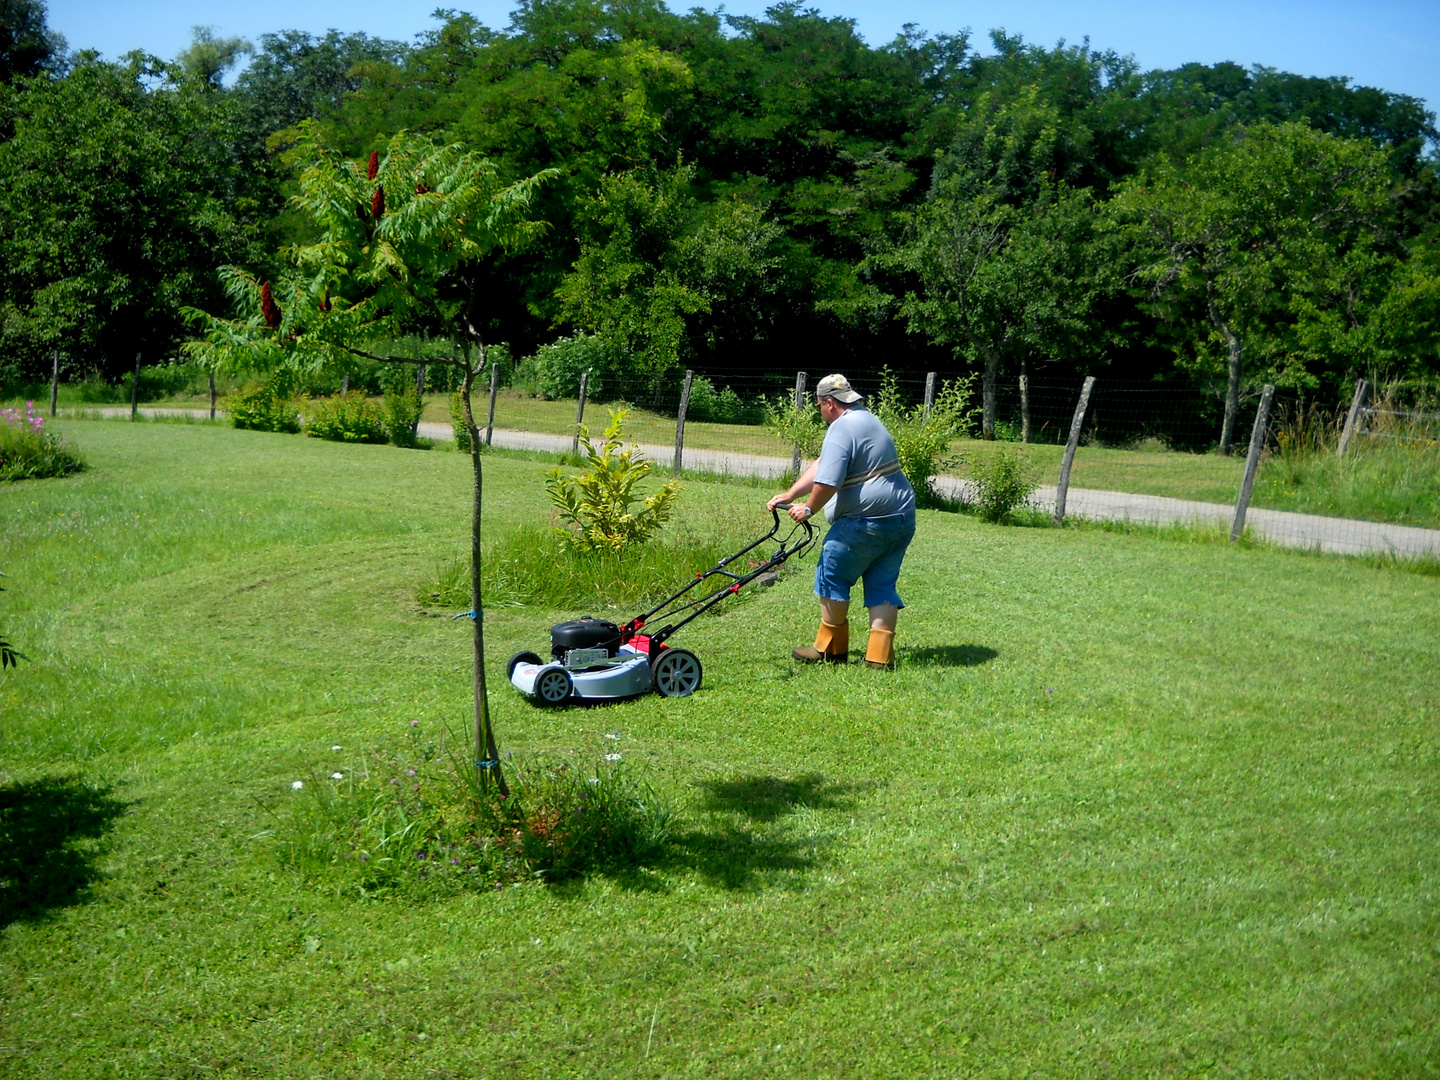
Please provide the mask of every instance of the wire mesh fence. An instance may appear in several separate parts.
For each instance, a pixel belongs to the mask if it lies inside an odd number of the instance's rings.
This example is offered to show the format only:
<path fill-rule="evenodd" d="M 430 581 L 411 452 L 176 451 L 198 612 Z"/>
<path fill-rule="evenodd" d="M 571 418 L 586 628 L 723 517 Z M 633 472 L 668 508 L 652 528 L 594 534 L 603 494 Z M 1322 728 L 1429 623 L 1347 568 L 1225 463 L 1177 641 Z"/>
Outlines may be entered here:
<path fill-rule="evenodd" d="M 1259 444 L 1262 449 L 1244 522 L 1251 535 L 1277 543 L 1347 553 L 1380 552 L 1402 557 L 1440 557 L 1440 414 L 1429 390 L 1391 388 L 1368 404 L 1357 434 L 1343 459 L 1334 452 L 1347 403 L 1307 401 L 1294 391 L 1278 390 Z M 1066 499 L 1066 516 L 1164 526 L 1177 524 L 1227 530 L 1233 526 L 1259 399 L 1259 388 L 1248 389 L 1232 422 L 1231 454 L 1218 453 L 1224 422 L 1224 399 L 1217 387 L 1101 378 L 1094 383 L 1079 433 Z M 629 400 L 617 393 L 586 401 L 583 419 L 592 430 L 603 428 L 612 410 L 627 409 L 626 433 L 661 465 L 724 474 L 780 478 L 793 474 L 794 448 L 773 419 L 796 399 L 797 378 L 805 386 L 800 401 L 808 406 L 822 372 L 779 371 L 718 376 L 692 375 L 681 445 L 676 445 L 685 376 L 681 372 Z M 968 379 L 975 411 L 967 432 L 954 441 L 936 489 L 963 500 L 974 496 L 972 470 L 989 455 L 1009 453 L 1025 461 L 1039 484 L 1031 505 L 1053 512 L 1059 471 L 1081 387 L 1082 377 L 1004 382 L 995 388 L 994 441 L 981 440 L 980 382 L 966 372 L 892 373 L 873 371 L 850 376 L 857 391 L 873 400 L 888 379 L 890 392 L 906 407 L 919 407 L 955 382 Z M 549 400 L 511 388 L 498 393 L 495 417 L 497 445 L 568 451 L 576 431 L 578 400 Z"/>

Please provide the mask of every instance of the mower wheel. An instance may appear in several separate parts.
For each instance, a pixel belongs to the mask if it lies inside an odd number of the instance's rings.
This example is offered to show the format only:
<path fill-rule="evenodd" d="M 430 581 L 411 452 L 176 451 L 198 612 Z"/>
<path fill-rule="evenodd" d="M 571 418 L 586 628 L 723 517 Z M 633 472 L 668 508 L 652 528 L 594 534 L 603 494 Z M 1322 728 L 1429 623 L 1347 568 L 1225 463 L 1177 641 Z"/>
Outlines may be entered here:
<path fill-rule="evenodd" d="M 702 666 L 697 656 L 688 650 L 671 648 L 663 650 L 651 662 L 652 685 L 657 693 L 665 697 L 681 697 L 690 695 L 700 687 L 703 675 Z"/>
<path fill-rule="evenodd" d="M 516 667 L 522 663 L 528 663 L 538 665 L 542 663 L 542 659 L 535 653 L 528 651 L 520 651 L 513 655 L 508 662 L 507 667 L 507 678 L 512 678 Z"/>
<path fill-rule="evenodd" d="M 559 706 L 569 699 L 573 693 L 573 682 L 569 673 L 561 668 L 546 668 L 539 673 L 535 681 L 534 690 L 535 697 L 541 704 L 552 707 Z"/>

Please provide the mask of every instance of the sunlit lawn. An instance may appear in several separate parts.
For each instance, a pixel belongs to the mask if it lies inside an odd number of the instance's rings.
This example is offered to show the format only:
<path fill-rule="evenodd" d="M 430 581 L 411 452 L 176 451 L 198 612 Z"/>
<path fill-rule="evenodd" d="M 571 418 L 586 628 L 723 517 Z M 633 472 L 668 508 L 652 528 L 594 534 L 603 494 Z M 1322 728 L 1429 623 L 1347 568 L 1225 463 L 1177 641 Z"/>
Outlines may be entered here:
<path fill-rule="evenodd" d="M 466 458 L 182 425 L 64 424 L 94 466 L 80 477 L 0 487 L 6 578 L 0 630 L 35 661 L 0 677 L 0 754 L 8 876 L 0 885 L 0 1074 L 13 1077 L 226 1075 L 367 1076 L 1424 1076 L 1440 1063 L 1436 890 L 1440 887 L 1439 579 L 1313 557 L 1082 530 L 1008 529 L 926 512 L 906 568 L 898 672 L 799 669 L 788 652 L 814 632 L 805 570 L 683 633 L 706 666 L 697 696 L 547 713 L 530 706 L 503 681 L 509 652 L 543 647 L 551 622 L 604 609 L 589 597 L 559 611 L 498 607 L 487 615 L 497 726 L 504 751 L 588 761 L 616 745 L 681 808 L 682 826 L 669 854 L 639 874 L 548 887 L 538 882 L 423 904 L 357 895 L 291 876 L 274 843 L 302 776 L 308 784 L 413 730 L 465 724 L 469 687 L 467 626 L 416 607 L 415 584 L 466 545 Z M 489 529 L 544 519 L 543 462 L 487 458 Z M 688 481 L 683 527 L 743 532 L 759 525 L 765 490 Z M 41 812 L 101 835 L 64 853 L 64 831 L 15 832 Z M 110 787 L 97 798 L 65 776 Z"/>

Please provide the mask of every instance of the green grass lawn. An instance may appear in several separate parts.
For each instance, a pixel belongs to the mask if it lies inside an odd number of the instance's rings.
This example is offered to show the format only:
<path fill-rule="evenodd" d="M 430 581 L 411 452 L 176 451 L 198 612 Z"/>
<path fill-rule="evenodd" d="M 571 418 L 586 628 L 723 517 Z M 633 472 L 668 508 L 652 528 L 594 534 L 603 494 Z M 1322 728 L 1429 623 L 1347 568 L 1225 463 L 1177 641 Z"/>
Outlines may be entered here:
<path fill-rule="evenodd" d="M 1 853 L 0 1074 L 11 1077 L 236 1075 L 370 1077 L 1428 1076 L 1440 1073 L 1440 829 L 1440 580 L 1332 559 L 1085 530 L 1006 528 L 925 512 L 905 572 L 898 672 L 800 669 L 787 655 L 814 632 L 805 570 L 676 638 L 702 656 L 706 684 L 698 695 L 547 713 L 522 701 L 503 679 L 508 654 L 545 646 L 549 624 L 585 611 L 496 608 L 487 617 L 497 730 L 504 751 L 591 760 L 616 746 L 683 809 L 670 855 L 646 870 L 553 886 L 530 883 L 424 903 L 362 898 L 285 870 L 274 837 L 300 795 L 290 789 L 420 732 L 468 722 L 468 629 L 416 606 L 415 586 L 467 544 L 468 462 L 461 454 L 335 444 L 214 426 L 62 423 L 92 465 L 80 476 L 1 487 L 0 632 L 35 661 L 0 677 L 0 804 L 14 852 Z M 546 518 L 541 462 L 487 458 L 487 525 L 495 531 Z M 759 532 L 764 489 L 687 482 L 684 527 Z M 17 910 L 40 881 L 53 887 L 44 909 Z"/>

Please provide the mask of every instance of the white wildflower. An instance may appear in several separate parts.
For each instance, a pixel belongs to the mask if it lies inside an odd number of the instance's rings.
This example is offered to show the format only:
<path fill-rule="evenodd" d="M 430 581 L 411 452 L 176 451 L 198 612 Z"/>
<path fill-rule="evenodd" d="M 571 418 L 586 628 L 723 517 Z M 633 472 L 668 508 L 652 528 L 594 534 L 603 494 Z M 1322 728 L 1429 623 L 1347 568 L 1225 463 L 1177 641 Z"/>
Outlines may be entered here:
<path fill-rule="evenodd" d="M 622 759 L 622 755 L 619 753 L 611 753 L 604 756 L 604 760 L 608 762 L 617 762 Z"/>
<path fill-rule="evenodd" d="M 296 790 L 297 791 L 303 789 L 304 784 L 302 780 L 294 780 L 291 785 L 292 790 Z"/>
<path fill-rule="evenodd" d="M 336 772 L 332 773 L 330 778 L 333 780 L 343 780 L 344 776 L 342 772 Z"/>

